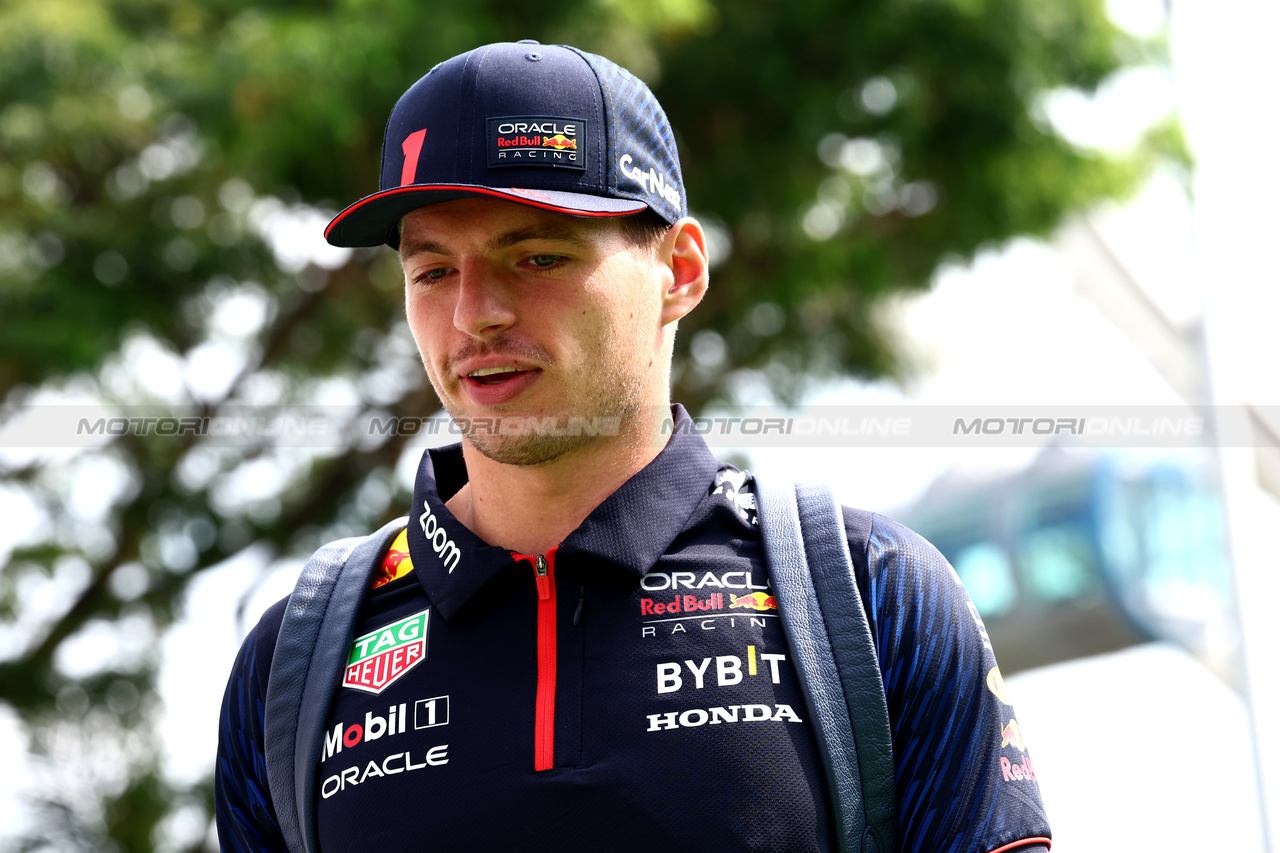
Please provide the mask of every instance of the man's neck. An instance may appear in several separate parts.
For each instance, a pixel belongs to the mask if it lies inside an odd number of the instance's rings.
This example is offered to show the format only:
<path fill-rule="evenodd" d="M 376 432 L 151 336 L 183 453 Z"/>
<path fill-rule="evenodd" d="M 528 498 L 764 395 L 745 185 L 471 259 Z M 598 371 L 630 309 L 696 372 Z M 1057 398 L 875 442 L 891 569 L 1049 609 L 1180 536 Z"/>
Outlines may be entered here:
<path fill-rule="evenodd" d="M 543 465 L 529 466 L 505 464 L 490 459 L 465 440 L 462 446 L 469 482 L 445 504 L 456 519 L 486 542 L 525 554 L 542 554 L 562 541 L 604 500 L 654 459 L 662 451 L 661 418 L 644 418 L 645 422 L 625 431 L 622 435 L 598 439 L 590 444 Z"/>

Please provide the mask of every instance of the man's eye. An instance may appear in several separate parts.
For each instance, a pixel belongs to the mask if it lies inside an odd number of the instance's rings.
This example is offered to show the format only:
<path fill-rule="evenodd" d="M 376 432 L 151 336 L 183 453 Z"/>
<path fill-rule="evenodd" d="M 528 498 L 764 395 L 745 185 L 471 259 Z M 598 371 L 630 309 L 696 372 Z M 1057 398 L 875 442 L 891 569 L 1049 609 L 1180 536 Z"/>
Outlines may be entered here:
<path fill-rule="evenodd" d="M 538 254 L 529 257 L 528 262 L 534 266 L 540 268 L 549 268 L 553 266 L 561 260 L 561 256 L 550 254 Z"/>
<path fill-rule="evenodd" d="M 419 274 L 416 279 L 418 282 L 429 283 L 438 281 L 444 278 L 449 272 L 451 268 L 442 267 L 428 270 Z"/>

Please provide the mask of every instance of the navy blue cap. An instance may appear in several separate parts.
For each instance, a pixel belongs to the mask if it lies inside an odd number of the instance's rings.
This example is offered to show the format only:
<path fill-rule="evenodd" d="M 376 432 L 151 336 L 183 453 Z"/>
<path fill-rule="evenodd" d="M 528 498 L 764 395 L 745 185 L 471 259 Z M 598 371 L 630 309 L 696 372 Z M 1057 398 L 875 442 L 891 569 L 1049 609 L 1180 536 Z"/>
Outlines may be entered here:
<path fill-rule="evenodd" d="M 609 217 L 630 215 L 649 208 L 670 225 L 688 213 L 675 140 L 665 113 L 645 83 L 608 59 L 567 46 L 521 42 L 489 44 L 440 63 L 405 92 L 392 111 L 384 137 L 380 191 L 352 204 L 336 216 L 324 232 L 329 243 L 340 247 L 399 245 L 398 222 L 408 212 L 427 205 L 469 196 L 487 196 L 576 216 Z"/>

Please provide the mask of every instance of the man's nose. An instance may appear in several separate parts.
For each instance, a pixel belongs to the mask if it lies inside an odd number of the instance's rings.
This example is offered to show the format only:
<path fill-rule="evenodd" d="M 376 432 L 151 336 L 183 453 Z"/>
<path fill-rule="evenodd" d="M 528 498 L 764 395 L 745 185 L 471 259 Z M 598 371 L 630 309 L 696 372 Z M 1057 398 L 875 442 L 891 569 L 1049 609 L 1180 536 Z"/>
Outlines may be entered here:
<path fill-rule="evenodd" d="M 517 317 L 512 291 L 505 280 L 504 271 L 482 259 L 467 259 L 459 267 L 459 280 L 454 318 L 454 324 L 456 328 L 473 337 L 483 338 L 504 331 L 514 325 Z"/>

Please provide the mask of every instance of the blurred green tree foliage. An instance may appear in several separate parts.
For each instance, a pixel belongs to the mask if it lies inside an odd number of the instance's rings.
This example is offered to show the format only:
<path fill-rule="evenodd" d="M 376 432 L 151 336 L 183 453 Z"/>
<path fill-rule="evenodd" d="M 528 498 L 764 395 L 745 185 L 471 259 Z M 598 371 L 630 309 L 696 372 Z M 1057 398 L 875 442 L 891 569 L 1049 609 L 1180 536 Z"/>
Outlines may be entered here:
<path fill-rule="evenodd" d="M 729 394 L 734 377 L 761 376 L 785 399 L 810 375 L 893 373 L 892 351 L 871 310 L 882 295 L 925 286 L 939 264 L 1018 234 L 1047 234 L 1066 214 L 1127 191 L 1170 145 L 1147 144 L 1121 159 L 1075 150 L 1037 116 L 1042 95 L 1064 86 L 1089 90 L 1151 49 L 1121 36 L 1104 17 L 1102 0 L 565 0 L 554 5 L 492 0 L 464 4 L 427 0 L 9 0 L 0 7 L 0 400 L 0 429 L 31 416 L 56 417 L 62 403 L 95 403 L 118 415 L 219 416 L 241 405 L 338 403 L 353 425 L 371 413 L 425 416 L 437 408 L 402 322 L 397 261 L 389 249 L 307 254 L 305 239 L 266 236 L 322 226 L 326 214 L 375 189 L 383 122 L 399 93 L 436 62 L 488 41 L 525 38 L 571 43 L 611 56 L 651 82 L 677 128 L 691 206 L 713 226 L 716 268 L 708 301 L 684 325 L 677 352 L 676 398 L 696 408 Z M 37 507 L 0 575 L 0 698 L 19 715 L 46 776 L 23 849 L 203 849 L 210 810 L 208 784 L 179 785 L 159 772 L 157 643 L 181 611 L 192 577 L 249 548 L 260 566 L 300 558 L 325 539 L 365 531 L 402 512 L 408 497 L 393 472 L 411 436 L 367 436 L 354 429 L 326 448 L 299 448 L 272 436 L 217 443 L 193 434 L 105 436 L 77 452 L 2 452 L 3 493 Z M 64 649 L 75 640 L 115 650 L 87 672 L 68 663 Z"/>

